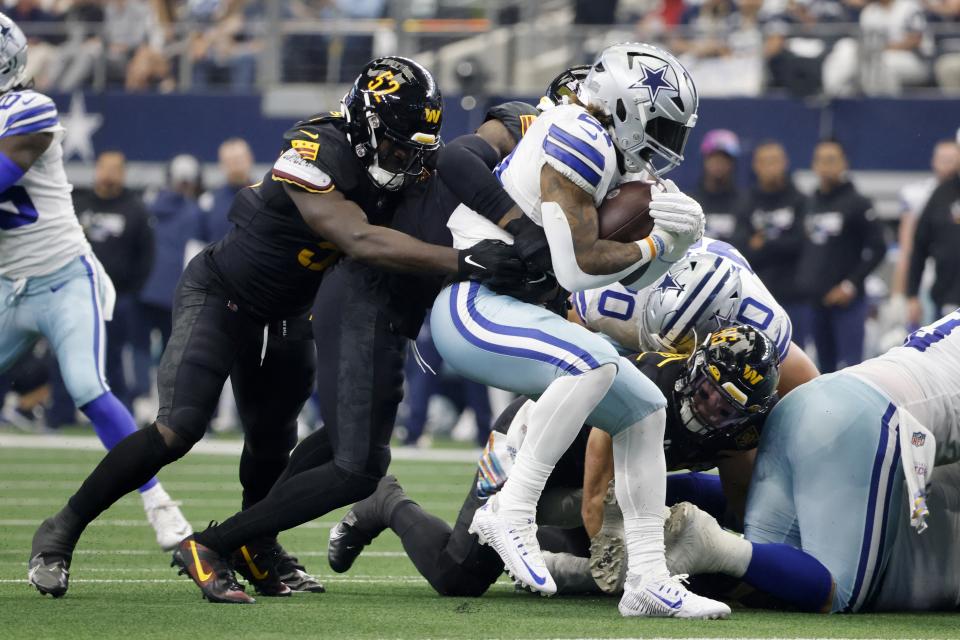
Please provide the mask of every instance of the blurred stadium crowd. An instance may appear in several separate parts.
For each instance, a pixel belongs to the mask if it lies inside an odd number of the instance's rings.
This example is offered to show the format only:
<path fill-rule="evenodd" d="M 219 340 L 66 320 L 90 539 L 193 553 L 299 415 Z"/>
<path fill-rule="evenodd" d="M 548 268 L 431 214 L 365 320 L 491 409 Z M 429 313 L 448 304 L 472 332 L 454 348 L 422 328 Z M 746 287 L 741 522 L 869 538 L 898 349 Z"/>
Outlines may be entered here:
<path fill-rule="evenodd" d="M 797 95 L 891 95 L 913 86 L 960 93 L 960 0 L 546 0 L 538 3 L 519 0 L 101 0 L 7 0 L 3 8 L 30 36 L 30 70 L 41 91 L 68 92 L 81 88 L 159 91 L 222 89 L 246 92 L 280 82 L 342 82 L 354 77 L 360 66 L 373 56 L 400 51 L 408 55 L 435 54 L 441 63 L 448 53 L 458 81 L 482 93 L 492 74 L 504 73 L 522 84 L 525 70 L 543 63 L 559 68 L 587 61 L 607 42 L 621 40 L 657 42 L 678 53 L 698 81 L 702 95 L 755 95 L 775 88 Z M 552 43 L 549 63 L 527 54 L 526 45 L 543 35 Z M 500 69 L 500 59 L 488 59 L 491 41 L 503 45 L 513 71 Z"/>

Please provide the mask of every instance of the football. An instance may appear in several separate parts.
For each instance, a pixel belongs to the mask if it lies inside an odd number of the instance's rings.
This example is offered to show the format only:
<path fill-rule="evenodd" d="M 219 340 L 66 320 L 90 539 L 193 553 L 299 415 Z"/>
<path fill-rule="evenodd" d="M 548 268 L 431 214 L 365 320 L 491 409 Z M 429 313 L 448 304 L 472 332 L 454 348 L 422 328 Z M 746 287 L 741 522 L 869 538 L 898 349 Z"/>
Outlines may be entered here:
<path fill-rule="evenodd" d="M 618 188 L 610 191 L 598 210 L 599 238 L 623 242 L 639 241 L 649 235 L 653 227 L 653 221 L 648 212 L 651 198 L 650 184 L 642 181 L 624 183 Z"/>

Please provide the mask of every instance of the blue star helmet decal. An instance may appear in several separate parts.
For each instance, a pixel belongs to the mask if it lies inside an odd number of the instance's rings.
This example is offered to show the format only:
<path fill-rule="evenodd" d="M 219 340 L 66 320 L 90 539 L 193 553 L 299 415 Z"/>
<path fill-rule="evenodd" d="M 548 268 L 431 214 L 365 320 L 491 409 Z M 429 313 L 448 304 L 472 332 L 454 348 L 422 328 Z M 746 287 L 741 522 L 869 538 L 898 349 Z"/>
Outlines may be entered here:
<path fill-rule="evenodd" d="M 658 285 L 653 288 L 660 293 L 662 302 L 665 295 L 670 291 L 676 291 L 681 294 L 685 289 L 685 285 L 678 283 L 671 273 L 667 272 L 663 277 Z"/>
<path fill-rule="evenodd" d="M 677 92 L 678 88 L 671 83 L 665 76 L 670 67 L 666 65 L 656 70 L 652 69 L 641 63 L 640 67 L 645 75 L 639 81 L 630 86 L 630 88 L 646 88 L 650 97 L 650 102 L 656 102 L 660 91 L 670 91 Z"/>

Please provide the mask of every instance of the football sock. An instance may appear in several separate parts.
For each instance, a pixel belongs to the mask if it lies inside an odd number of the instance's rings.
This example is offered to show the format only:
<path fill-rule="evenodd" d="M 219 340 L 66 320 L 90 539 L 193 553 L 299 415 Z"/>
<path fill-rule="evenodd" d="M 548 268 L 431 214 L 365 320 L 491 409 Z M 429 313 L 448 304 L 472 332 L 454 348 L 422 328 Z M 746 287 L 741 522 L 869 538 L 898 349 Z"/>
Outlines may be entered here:
<path fill-rule="evenodd" d="M 666 490 L 666 505 L 671 506 L 683 502 L 690 502 L 722 522 L 726 513 L 727 501 L 718 475 L 694 472 L 669 475 L 667 479 Z"/>
<path fill-rule="evenodd" d="M 181 457 L 167 447 L 155 424 L 132 433 L 118 443 L 101 461 L 85 480 L 79 489 L 69 500 L 68 505 L 78 517 L 84 527 L 124 495 L 141 486 L 167 464 Z"/>
<path fill-rule="evenodd" d="M 161 484 L 157 483 L 154 486 L 147 490 L 139 492 L 145 509 L 149 509 L 170 502 L 171 498 L 163 488 Z"/>
<path fill-rule="evenodd" d="M 741 578 L 748 584 L 759 590 L 772 595 L 807 612 L 829 611 L 833 580 L 829 570 L 814 557 L 799 549 L 783 543 L 746 543 L 752 546 L 752 556 Z"/>
<path fill-rule="evenodd" d="M 300 472 L 277 483 L 266 497 L 243 511 L 196 535 L 196 541 L 224 555 L 231 553 L 248 541 L 267 536 L 272 536 L 321 516 L 337 508 L 354 503 L 367 497 L 375 490 L 378 478 L 370 475 L 352 472 L 339 467 L 333 462 L 328 462 L 317 467 Z"/>
<path fill-rule="evenodd" d="M 99 439 L 108 451 L 114 448 L 118 443 L 131 434 L 137 431 L 136 423 L 129 412 L 112 393 L 108 391 L 82 407 L 81 410 L 91 422 Z M 152 476 L 138 490 L 142 492 L 156 485 L 158 480 Z"/>
<path fill-rule="evenodd" d="M 239 469 L 239 479 L 243 489 L 242 500 L 242 509 L 248 508 L 263 499 L 270 491 L 287 466 L 289 455 L 287 450 L 260 451 L 245 445 L 241 453 Z"/>
<path fill-rule="evenodd" d="M 665 409 L 659 409 L 637 423 L 614 436 L 613 445 L 616 497 L 623 514 L 629 573 L 657 579 L 669 574 L 665 564 L 663 531 L 665 516 L 666 467 L 663 444 L 666 415 Z"/>
<path fill-rule="evenodd" d="M 509 478 L 497 497 L 499 514 L 512 518 L 528 518 L 533 516 L 543 488 L 556 463 L 576 438 L 587 418 L 608 391 L 617 373 L 617 365 L 605 364 L 598 368 L 576 376 L 564 376 L 554 380 L 537 401 L 529 415 L 527 434 L 519 451 Z"/>

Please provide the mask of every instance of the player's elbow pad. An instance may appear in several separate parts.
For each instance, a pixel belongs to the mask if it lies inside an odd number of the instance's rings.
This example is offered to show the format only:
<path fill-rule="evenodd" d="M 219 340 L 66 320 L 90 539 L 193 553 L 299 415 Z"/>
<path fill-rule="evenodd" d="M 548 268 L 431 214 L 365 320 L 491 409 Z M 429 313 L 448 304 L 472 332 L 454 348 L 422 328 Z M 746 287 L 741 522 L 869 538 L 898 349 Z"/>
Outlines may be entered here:
<path fill-rule="evenodd" d="M 611 274 L 592 275 L 583 272 L 577 261 L 571 232 L 567 218 L 559 204 L 555 202 L 544 202 L 541 206 L 541 211 L 543 226 L 550 247 L 552 263 L 556 279 L 565 290 L 573 292 L 604 287 L 613 283 L 625 280 L 633 282 L 643 277 L 652 262 L 656 262 L 655 257 L 656 253 L 638 243 L 643 253 L 643 259 L 625 269 Z"/>

